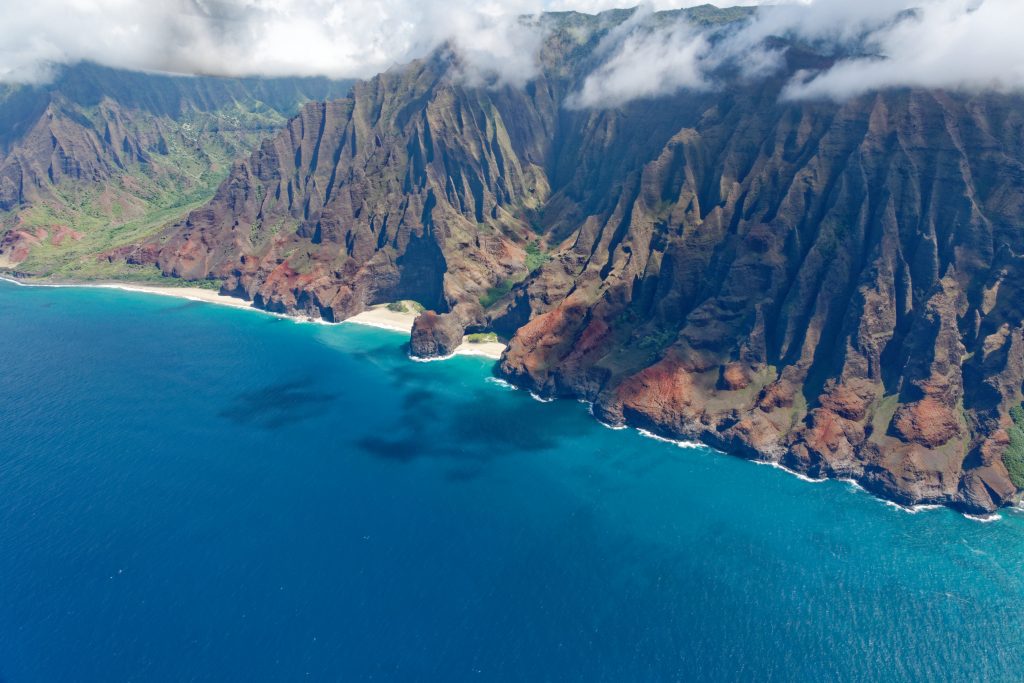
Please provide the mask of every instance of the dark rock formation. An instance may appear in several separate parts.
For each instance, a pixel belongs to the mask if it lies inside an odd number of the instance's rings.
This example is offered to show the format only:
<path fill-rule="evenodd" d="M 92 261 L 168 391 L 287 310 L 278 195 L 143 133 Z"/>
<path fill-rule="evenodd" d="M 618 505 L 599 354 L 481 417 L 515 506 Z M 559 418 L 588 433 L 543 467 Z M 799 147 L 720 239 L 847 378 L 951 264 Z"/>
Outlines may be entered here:
<path fill-rule="evenodd" d="M 437 357 L 444 357 L 452 354 L 462 341 L 464 328 L 453 313 L 439 314 L 432 311 L 426 311 L 416 318 L 411 334 L 410 348 L 413 355 L 424 358 Z"/>

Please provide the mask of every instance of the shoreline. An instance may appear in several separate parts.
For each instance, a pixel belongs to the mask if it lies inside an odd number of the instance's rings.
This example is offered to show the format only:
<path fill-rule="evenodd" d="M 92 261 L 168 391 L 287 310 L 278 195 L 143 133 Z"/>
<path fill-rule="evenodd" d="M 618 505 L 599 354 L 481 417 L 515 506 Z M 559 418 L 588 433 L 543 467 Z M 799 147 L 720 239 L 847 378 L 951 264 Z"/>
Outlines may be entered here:
<path fill-rule="evenodd" d="M 409 335 L 417 313 L 413 310 L 398 312 L 389 310 L 386 304 L 375 305 L 352 317 L 337 323 L 331 323 L 323 320 L 273 312 L 253 306 L 252 302 L 204 288 L 183 286 L 165 286 L 130 283 L 108 282 L 87 283 L 27 282 L 5 275 L 0 275 L 0 280 L 24 287 L 79 288 L 108 289 L 163 296 L 251 311 L 287 319 L 300 323 L 308 322 L 329 325 L 349 323 L 393 331 Z M 450 357 L 435 359 L 415 359 L 420 360 L 444 360 L 453 356 L 474 356 L 498 360 L 506 346 L 498 342 L 470 343 L 465 336 L 463 342 Z"/>
<path fill-rule="evenodd" d="M 72 283 L 24 282 L 1 274 L 0 280 L 22 287 L 87 288 L 111 289 L 164 296 L 249 310 L 302 323 L 314 323 L 328 325 L 350 323 L 409 335 L 417 313 L 413 311 L 400 312 L 388 310 L 387 304 L 375 305 L 349 319 L 336 323 L 267 311 L 256 307 L 249 301 L 196 287 L 166 287 L 114 282 L 92 283 Z M 1024 502 L 1018 502 L 987 513 L 972 514 L 946 504 L 920 504 L 906 506 L 867 490 L 856 480 L 843 477 L 829 477 L 815 479 L 785 467 L 776 462 L 739 457 L 755 464 L 772 467 L 808 483 L 820 483 L 831 481 L 846 483 L 856 490 L 866 493 L 886 506 L 911 514 L 937 509 L 950 509 L 966 519 L 980 523 L 996 522 L 1002 519 L 999 512 L 1006 511 L 1012 514 L 1024 514 Z M 452 355 L 435 358 L 408 358 L 415 362 L 430 362 L 443 361 L 459 355 L 483 357 L 497 361 L 506 347 L 499 342 L 470 343 L 465 339 Z M 704 447 L 728 455 L 734 455 L 700 442 L 677 440 L 655 434 L 645 429 L 628 424 L 609 425 L 594 417 L 598 423 L 607 428 L 617 430 L 635 428 L 641 436 L 684 448 Z M 531 398 L 544 403 L 551 402 L 556 398 L 544 398 L 530 391 Z M 499 378 L 495 378 L 495 383 L 518 390 L 519 388 Z"/>

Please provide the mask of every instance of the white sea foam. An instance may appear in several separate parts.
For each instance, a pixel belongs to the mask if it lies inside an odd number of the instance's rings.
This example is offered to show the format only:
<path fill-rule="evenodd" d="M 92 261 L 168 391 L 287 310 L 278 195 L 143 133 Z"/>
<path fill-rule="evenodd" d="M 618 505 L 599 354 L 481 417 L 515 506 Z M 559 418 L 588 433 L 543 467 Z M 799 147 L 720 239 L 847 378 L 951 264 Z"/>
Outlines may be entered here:
<path fill-rule="evenodd" d="M 0 275 L 0 281 L 4 281 L 19 286 L 30 286 L 23 283 L 18 281 L 18 280 L 10 278 Z M 39 286 L 45 286 L 43 285 L 36 285 Z"/>
<path fill-rule="evenodd" d="M 944 506 L 936 504 L 923 504 L 905 505 L 886 499 L 873 496 L 876 500 L 887 506 L 912 515 L 932 510 L 942 509 Z"/>
<path fill-rule="evenodd" d="M 507 390 L 517 390 L 517 387 L 505 380 L 494 376 L 485 378 L 485 382 L 493 384 Z"/>
<path fill-rule="evenodd" d="M 697 448 L 705 448 L 704 444 L 695 441 L 681 440 L 677 440 L 661 436 L 642 428 L 638 428 L 637 430 L 639 434 L 648 438 L 666 443 L 672 444 L 680 448 L 692 449 Z"/>
<path fill-rule="evenodd" d="M 963 517 L 969 520 L 981 523 L 991 523 L 999 521 L 1002 519 L 1001 515 L 995 513 L 987 515 L 974 515 L 963 513 Z"/>
<path fill-rule="evenodd" d="M 907 506 L 893 501 L 881 498 L 875 497 L 875 499 L 880 501 L 885 505 L 889 507 L 911 515 L 917 514 L 924 511 L 941 507 L 942 506 L 926 505 L 924 504 Z"/>
<path fill-rule="evenodd" d="M 488 353 L 485 350 L 475 349 L 471 344 L 463 343 L 452 353 L 444 356 L 440 356 L 425 358 L 417 357 L 410 354 L 407 357 L 414 362 L 429 362 L 446 361 L 458 356 L 477 357 L 498 360 L 498 356 Z M 365 325 L 393 331 L 400 331 L 395 328 L 383 324 L 379 325 L 362 321 L 350 321 L 356 324 Z M 403 332 L 405 335 L 409 332 Z"/>
<path fill-rule="evenodd" d="M 884 499 L 872 494 L 859 483 L 855 480 L 850 478 L 840 478 L 836 480 L 847 484 L 856 491 L 865 493 L 872 496 L 872 498 L 887 506 L 909 514 L 915 514 L 926 511 L 942 509 L 944 506 L 937 504 L 919 504 L 908 506 L 897 503 L 894 501 Z"/>
<path fill-rule="evenodd" d="M 860 492 L 869 493 L 860 483 L 855 480 L 851 478 L 838 478 L 837 481 L 848 484 L 850 486 L 855 490 Z"/>
<path fill-rule="evenodd" d="M 890 500 L 878 498 L 875 499 L 879 501 L 884 505 L 893 509 L 904 512 L 912 514 L 910 510 L 902 505 Z"/>
<path fill-rule="evenodd" d="M 628 429 L 628 426 L 624 424 L 610 424 L 597 417 L 594 411 L 594 402 L 584 399 L 578 399 L 579 403 L 586 405 L 589 415 L 594 418 L 597 423 L 603 427 L 615 431 L 619 431 Z"/>
<path fill-rule="evenodd" d="M 752 460 L 755 464 L 767 466 L 777 469 L 793 476 L 807 483 L 822 483 L 829 480 L 825 479 L 816 479 L 786 467 L 780 463 L 774 461 L 756 460 Z"/>
<path fill-rule="evenodd" d="M 556 400 L 554 397 L 546 398 L 539 395 L 532 391 L 529 392 L 530 397 L 539 402 L 544 403 L 550 403 Z"/>
<path fill-rule="evenodd" d="M 298 317 L 281 314 L 273 314 L 282 317 L 288 318 L 299 324 L 312 324 L 328 326 L 332 326 L 342 324 L 334 322 L 328 321 L 321 318 L 315 318 L 307 316 L 305 317 Z"/>
<path fill-rule="evenodd" d="M 446 356 L 432 357 L 427 358 L 417 357 L 410 354 L 409 353 L 408 357 L 410 361 L 421 363 L 426 363 L 443 361 L 448 360 L 454 357 L 454 354 L 450 354 Z"/>

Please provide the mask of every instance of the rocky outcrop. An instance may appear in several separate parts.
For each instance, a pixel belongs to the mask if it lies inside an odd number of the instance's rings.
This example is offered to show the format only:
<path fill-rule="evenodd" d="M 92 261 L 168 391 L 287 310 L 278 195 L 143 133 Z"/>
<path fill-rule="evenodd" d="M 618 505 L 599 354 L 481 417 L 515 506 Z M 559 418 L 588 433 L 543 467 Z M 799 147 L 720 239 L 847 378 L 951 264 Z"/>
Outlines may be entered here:
<path fill-rule="evenodd" d="M 426 311 L 418 316 L 414 322 L 413 328 L 411 333 L 410 350 L 413 355 L 423 358 L 450 356 L 462 342 L 464 329 L 455 315 L 450 313 L 441 314 L 431 311 Z"/>
<path fill-rule="evenodd" d="M 596 60 L 592 50 L 615 21 L 578 15 L 550 16 L 541 74 L 525 87 L 471 87 L 451 77 L 451 56 L 445 51 L 357 86 L 349 99 L 306 106 L 285 130 L 235 166 L 213 200 L 148 245 L 166 275 L 224 279 L 225 289 L 269 308 L 339 320 L 383 300 L 417 299 L 431 309 L 415 322 L 411 351 L 424 356 L 446 355 L 467 328 L 495 330 L 511 338 L 499 371 L 543 396 L 585 397 L 604 421 L 635 423 L 669 437 L 694 438 L 744 456 L 776 462 L 814 477 L 847 477 L 904 504 L 941 503 L 976 512 L 993 510 L 1018 495 L 1003 463 L 1012 406 L 1021 404 L 1024 379 L 1023 232 L 1019 229 L 1024 202 L 1024 100 L 1014 95 L 895 90 L 838 102 L 783 102 L 779 94 L 790 73 L 828 64 L 828 58 L 790 49 L 786 74 L 600 110 L 572 110 L 565 101 Z M 701 7 L 703 20 L 714 20 L 715 10 Z"/>

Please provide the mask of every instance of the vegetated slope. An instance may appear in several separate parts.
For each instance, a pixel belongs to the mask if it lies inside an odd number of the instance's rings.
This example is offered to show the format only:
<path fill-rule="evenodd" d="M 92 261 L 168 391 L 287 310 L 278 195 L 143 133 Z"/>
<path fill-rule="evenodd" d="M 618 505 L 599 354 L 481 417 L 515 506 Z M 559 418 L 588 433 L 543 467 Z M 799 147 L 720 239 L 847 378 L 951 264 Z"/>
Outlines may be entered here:
<path fill-rule="evenodd" d="M 643 425 L 664 435 L 691 438 L 818 476 L 848 477 L 900 503 L 942 503 L 973 511 L 990 511 L 1018 495 L 1004 461 L 1024 375 L 1022 208 L 1024 204 L 1024 101 L 1019 96 L 897 89 L 840 102 L 781 101 L 787 74 L 829 65 L 828 58 L 791 45 L 786 73 L 757 81 L 728 77 L 722 88 L 643 100 L 610 109 L 573 110 L 565 102 L 593 66 L 599 37 L 628 14 L 550 15 L 540 74 L 524 88 L 470 86 L 451 75 L 458 62 L 444 52 L 355 86 L 350 99 L 306 106 L 287 128 L 234 168 L 212 202 L 134 253 L 133 259 L 154 261 L 170 276 L 224 280 L 224 288 L 270 308 L 341 320 L 376 302 L 412 297 L 429 306 L 413 330 L 413 353 L 443 356 L 469 330 L 493 329 L 511 339 L 500 372 L 543 395 L 584 397 L 602 419 Z M 689 15 L 707 22 L 734 20 L 736 16 L 701 7 Z"/>
<path fill-rule="evenodd" d="M 320 78 L 286 79 L 241 79 L 173 76 L 127 72 L 85 63 L 63 68 L 51 84 L 0 87 L 0 265 L 27 274 L 86 278 L 110 276 L 158 277 L 159 273 L 150 268 L 127 268 L 124 263 L 95 258 L 102 252 L 143 239 L 190 209 L 209 200 L 228 173 L 231 160 L 253 149 L 260 139 L 280 128 L 306 101 L 344 96 L 351 84 Z"/>

